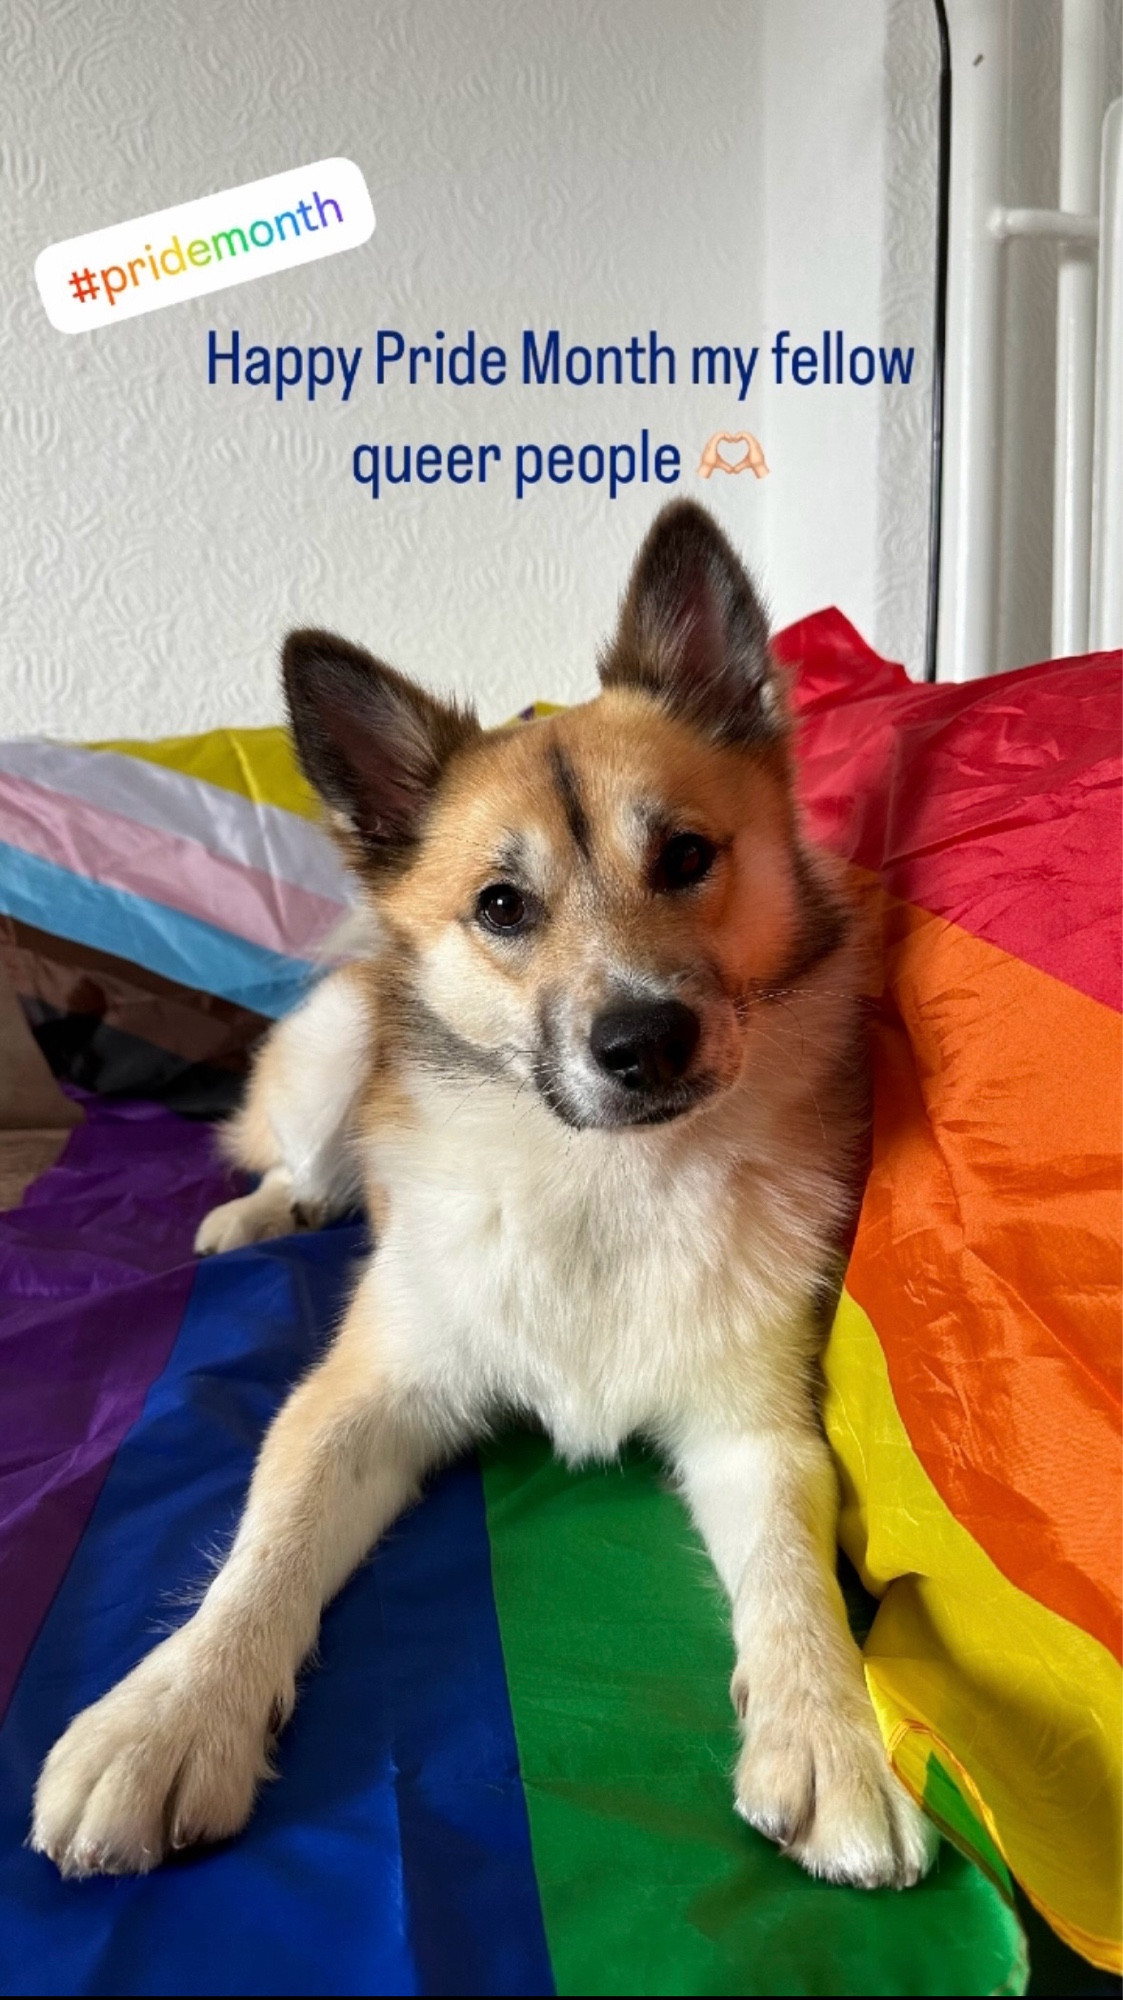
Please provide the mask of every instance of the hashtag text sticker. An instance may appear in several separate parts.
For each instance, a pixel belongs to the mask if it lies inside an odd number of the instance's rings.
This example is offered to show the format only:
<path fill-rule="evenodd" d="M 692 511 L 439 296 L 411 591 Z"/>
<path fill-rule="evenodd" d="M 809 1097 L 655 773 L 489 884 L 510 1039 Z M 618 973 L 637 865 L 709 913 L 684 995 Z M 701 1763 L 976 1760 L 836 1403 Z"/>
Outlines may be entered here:
<path fill-rule="evenodd" d="M 90 330 L 355 247 L 369 240 L 376 223 L 363 173 L 353 161 L 335 157 L 52 245 L 35 262 L 36 282 L 51 325 L 66 334 Z"/>

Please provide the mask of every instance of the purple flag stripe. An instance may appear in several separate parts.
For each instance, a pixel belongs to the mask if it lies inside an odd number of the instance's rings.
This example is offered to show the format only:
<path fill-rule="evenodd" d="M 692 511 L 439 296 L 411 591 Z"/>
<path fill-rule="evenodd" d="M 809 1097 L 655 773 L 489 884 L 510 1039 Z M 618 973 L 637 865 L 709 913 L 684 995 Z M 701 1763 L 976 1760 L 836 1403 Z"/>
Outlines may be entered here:
<path fill-rule="evenodd" d="M 145 1102 L 84 1099 L 85 1123 L 74 1131 L 59 1162 L 31 1186 L 19 1208 L 0 1215 L 0 1636 L 0 1721 L 17 1679 L 92 1511 L 115 1453 L 170 1354 L 193 1283 L 192 1239 L 202 1213 L 231 1192 L 228 1174 L 215 1159 L 212 1130 Z"/>

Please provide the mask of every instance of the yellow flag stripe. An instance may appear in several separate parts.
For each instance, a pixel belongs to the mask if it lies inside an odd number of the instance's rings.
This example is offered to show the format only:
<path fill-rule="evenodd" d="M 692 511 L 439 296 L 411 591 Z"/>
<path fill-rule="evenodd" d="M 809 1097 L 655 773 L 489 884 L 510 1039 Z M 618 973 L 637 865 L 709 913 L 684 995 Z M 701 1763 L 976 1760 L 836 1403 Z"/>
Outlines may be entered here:
<path fill-rule="evenodd" d="M 109 750 L 183 773 L 237 794 L 256 803 L 272 805 L 313 820 L 320 818 L 320 806 L 297 766 L 287 731 L 279 726 L 216 730 L 200 734 L 154 740 L 114 740 L 89 744 L 87 748 Z"/>
<path fill-rule="evenodd" d="M 84 746 L 90 749 L 111 751 L 176 770 L 259 803 L 272 805 L 314 820 L 321 816 L 317 800 L 298 768 L 288 732 L 281 726 L 221 729 L 199 734 L 145 741 L 137 739 L 105 740 Z M 534 720 L 564 711 L 555 704 L 537 702 L 531 705 Z M 525 713 L 512 721 L 530 719 Z"/>
<path fill-rule="evenodd" d="M 954 1771 L 1001 1854 L 1042 1913 L 1066 1941 L 1107 1970 L 1121 1969 L 1120 1820 L 1123 1675 L 1106 1647 L 1010 1583 L 948 1510 L 916 1457 L 894 1401 L 880 1342 L 865 1312 L 844 1292 L 825 1358 L 827 1429 L 840 1467 L 843 1499 L 840 1538 L 868 1588 L 882 1599 L 866 1648 L 867 1679 L 893 1764 L 910 1790 L 922 1798 L 930 1753 Z"/>

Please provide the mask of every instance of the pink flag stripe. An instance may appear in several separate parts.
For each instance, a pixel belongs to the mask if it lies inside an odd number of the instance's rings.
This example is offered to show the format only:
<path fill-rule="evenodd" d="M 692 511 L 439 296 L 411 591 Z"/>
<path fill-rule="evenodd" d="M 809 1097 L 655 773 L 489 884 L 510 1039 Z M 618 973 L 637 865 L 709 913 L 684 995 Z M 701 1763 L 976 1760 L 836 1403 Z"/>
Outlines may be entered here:
<path fill-rule="evenodd" d="M 285 956 L 307 958 L 345 911 L 344 903 L 309 891 L 265 871 L 216 855 L 194 840 L 152 828 L 98 806 L 9 775 L 0 775 L 0 840 L 73 873 L 193 917 Z"/>
<path fill-rule="evenodd" d="M 348 878 L 328 835 L 315 823 L 291 811 L 244 796 L 188 772 L 129 755 L 43 739 L 25 738 L 0 743 L 0 776 L 20 778 L 119 814 L 144 827 L 182 836 L 250 868 L 257 868 L 331 900 L 349 900 Z"/>
<path fill-rule="evenodd" d="M 86 744 L 60 744 L 32 736 L 21 736 L 12 742 L 0 742 L 0 777 L 21 778 L 124 816 L 161 834 L 180 834 L 215 853 L 297 884 L 316 895 L 348 901 L 348 875 L 327 834 L 314 821 L 239 793 L 188 772 L 112 750 L 90 750 Z"/>

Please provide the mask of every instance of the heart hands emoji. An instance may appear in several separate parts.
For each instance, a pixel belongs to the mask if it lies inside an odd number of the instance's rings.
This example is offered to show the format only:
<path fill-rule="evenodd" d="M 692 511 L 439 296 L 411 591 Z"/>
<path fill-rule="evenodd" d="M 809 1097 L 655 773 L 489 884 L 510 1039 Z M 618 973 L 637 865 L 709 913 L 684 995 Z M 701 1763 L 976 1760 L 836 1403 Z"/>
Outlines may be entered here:
<path fill-rule="evenodd" d="M 701 477 L 708 479 L 718 470 L 735 475 L 751 469 L 757 479 L 766 476 L 769 471 L 760 442 L 748 432 L 731 433 L 720 431 L 711 437 L 704 448 L 698 470 Z M 745 448 L 741 457 L 731 462 L 722 452 L 722 446 L 743 444 Z"/>

